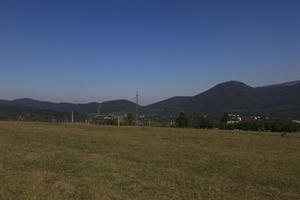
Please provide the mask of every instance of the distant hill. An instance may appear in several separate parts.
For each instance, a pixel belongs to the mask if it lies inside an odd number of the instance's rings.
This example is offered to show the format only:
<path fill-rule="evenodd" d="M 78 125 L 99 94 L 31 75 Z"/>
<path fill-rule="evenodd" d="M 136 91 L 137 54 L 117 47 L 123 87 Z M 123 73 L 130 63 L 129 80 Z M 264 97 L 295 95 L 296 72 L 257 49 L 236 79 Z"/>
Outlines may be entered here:
<path fill-rule="evenodd" d="M 282 116 L 300 117 L 300 81 L 295 81 L 279 84 L 271 85 L 263 87 L 252 87 L 238 81 L 229 81 L 217 85 L 210 89 L 204 92 L 194 96 L 180 96 L 174 97 L 146 106 L 139 106 L 138 108 L 140 112 L 155 112 L 159 113 L 180 112 L 199 112 L 208 114 L 213 113 L 233 112 L 240 113 L 263 114 L 269 115 Z M 23 107 L 38 109 L 50 110 L 62 112 L 69 112 L 73 111 L 88 114 L 100 112 L 101 113 L 124 112 L 135 112 L 136 108 L 136 104 L 127 100 L 117 100 L 100 103 L 93 102 L 85 104 L 57 103 L 33 100 L 33 99 L 24 98 L 10 101 L 4 100 L 0 100 L 0 105 L 22 106 Z"/>
<path fill-rule="evenodd" d="M 258 87 L 254 88 L 238 81 L 231 81 L 219 84 L 212 88 L 202 93 L 192 97 L 180 97 L 172 98 L 147 106 L 150 108 L 154 108 L 157 110 L 169 112 L 179 111 L 202 112 L 208 113 L 213 112 L 237 112 L 272 113 L 275 111 L 276 115 L 280 115 L 280 113 L 284 113 L 286 116 L 289 112 L 296 116 L 300 116 L 300 113 L 294 111 L 300 109 L 300 81 L 298 81 L 263 87 Z"/>
<path fill-rule="evenodd" d="M 151 108 L 155 108 L 161 110 L 167 110 L 172 111 L 176 110 L 189 111 L 199 111 L 216 110 L 220 110 L 237 109 L 246 107 L 249 108 L 251 107 L 251 103 L 253 99 L 253 88 L 243 83 L 235 81 L 229 81 L 231 82 L 226 82 L 218 85 L 198 95 L 191 97 L 179 97 L 171 98 L 148 106 Z"/>
<path fill-rule="evenodd" d="M 244 108 L 249 109 L 254 107 L 253 103 L 255 100 L 255 92 L 253 88 L 243 83 L 235 81 L 231 81 L 220 84 L 205 92 L 200 94 L 193 97 L 194 105 L 200 110 L 219 110 L 240 109 Z"/>
<path fill-rule="evenodd" d="M 6 100 L 0 100 L 0 105 L 7 105 L 24 107 L 38 109 L 43 109 L 64 112 L 73 112 L 71 111 L 78 112 L 88 114 L 97 113 L 98 111 L 102 113 L 119 112 L 134 112 L 136 107 L 134 103 L 127 100 L 117 100 L 104 102 L 100 104 L 95 102 L 84 104 L 61 103 L 56 103 L 44 101 L 40 101 L 32 99 L 26 98 L 21 98 L 23 99 L 18 99 L 10 101 Z"/>
<path fill-rule="evenodd" d="M 178 97 L 173 97 L 147 106 L 145 107 L 148 108 L 150 110 L 158 111 L 169 110 L 182 110 L 186 109 L 187 103 L 193 98 L 191 97 L 183 96 L 185 97 L 176 96 Z"/>
<path fill-rule="evenodd" d="M 0 100 L 0 104 L 5 105 L 10 105 L 26 107 L 30 108 L 43 109 L 58 111 L 67 112 L 71 112 L 72 110 L 77 112 L 88 113 L 96 112 L 97 110 L 98 103 L 79 104 L 63 103 L 55 103 L 43 101 L 40 101 L 27 98 L 21 98 L 23 99 L 18 99 L 10 101 Z"/>
<path fill-rule="evenodd" d="M 130 101 L 126 100 L 116 100 L 112 101 L 109 101 L 101 103 L 99 108 L 99 112 L 102 113 L 122 112 L 135 112 L 136 108 L 136 104 Z M 140 110 L 140 107 L 139 108 Z"/>
<path fill-rule="evenodd" d="M 263 86 L 266 87 L 277 87 L 292 86 L 298 84 L 300 84 L 300 80 L 295 81 L 287 82 L 279 84 L 275 84 L 267 86 Z"/>
<path fill-rule="evenodd" d="M 71 121 L 71 117 L 70 113 L 62 112 L 51 110 L 36 109 L 27 107 L 8 105 L 0 105 L 0 120 L 3 121 L 11 120 L 16 121 L 14 120 L 31 121 L 38 121 L 59 122 L 64 122 Z M 86 117 L 85 115 L 78 113 L 74 113 L 74 117 L 75 121 L 81 121 L 81 122 L 85 121 Z"/>
<path fill-rule="evenodd" d="M 98 103 L 93 102 L 91 103 L 85 104 L 81 104 L 61 103 L 55 103 L 44 101 L 40 101 L 27 98 L 21 98 L 23 99 L 18 99 L 11 101 L 0 101 L 1 104 L 12 105 L 27 107 L 39 109 L 55 110 L 56 111 L 69 112 L 74 111 L 84 113 L 96 113 L 97 111 Z"/>

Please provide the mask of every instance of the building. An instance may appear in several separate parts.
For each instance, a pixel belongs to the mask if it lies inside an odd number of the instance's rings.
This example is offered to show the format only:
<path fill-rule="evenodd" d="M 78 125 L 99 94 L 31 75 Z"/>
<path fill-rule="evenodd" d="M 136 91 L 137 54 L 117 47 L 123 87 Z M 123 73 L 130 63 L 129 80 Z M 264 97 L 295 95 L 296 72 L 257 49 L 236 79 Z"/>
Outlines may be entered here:
<path fill-rule="evenodd" d="M 242 119 L 239 115 L 233 114 L 228 114 L 229 120 L 228 119 L 227 124 L 233 124 L 238 123 L 242 121 Z"/>

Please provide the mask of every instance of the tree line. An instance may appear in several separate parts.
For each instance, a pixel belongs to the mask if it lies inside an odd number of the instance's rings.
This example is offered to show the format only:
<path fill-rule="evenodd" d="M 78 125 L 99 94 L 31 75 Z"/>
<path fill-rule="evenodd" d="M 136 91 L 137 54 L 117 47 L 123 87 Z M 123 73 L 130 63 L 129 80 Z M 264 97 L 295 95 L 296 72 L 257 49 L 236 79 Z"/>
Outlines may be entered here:
<path fill-rule="evenodd" d="M 260 119 L 244 118 L 240 121 L 236 121 L 235 123 L 227 123 L 231 120 L 229 116 L 226 112 L 223 116 L 219 121 L 215 120 L 210 120 L 207 115 L 203 115 L 199 116 L 197 120 L 191 124 L 189 124 L 190 121 L 188 117 L 185 113 L 180 113 L 176 119 L 175 122 L 176 127 L 183 128 L 192 127 L 190 128 L 211 129 L 215 129 L 232 130 L 236 129 L 241 130 L 256 131 L 260 131 L 283 132 L 300 132 L 300 124 L 290 120 L 278 119 Z"/>

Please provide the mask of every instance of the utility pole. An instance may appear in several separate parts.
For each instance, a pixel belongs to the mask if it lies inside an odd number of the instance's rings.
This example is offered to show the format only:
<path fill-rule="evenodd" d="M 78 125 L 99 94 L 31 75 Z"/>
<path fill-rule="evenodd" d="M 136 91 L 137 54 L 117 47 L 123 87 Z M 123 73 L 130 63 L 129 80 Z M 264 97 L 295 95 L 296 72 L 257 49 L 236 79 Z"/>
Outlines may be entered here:
<path fill-rule="evenodd" d="M 120 116 L 118 116 L 118 127 L 120 127 Z"/>
<path fill-rule="evenodd" d="M 98 115 L 100 115 L 101 107 L 102 104 L 100 103 L 98 103 L 97 111 Z"/>
<path fill-rule="evenodd" d="M 72 109 L 72 115 L 71 120 L 73 124 L 74 122 L 74 113 Z"/>
<path fill-rule="evenodd" d="M 139 96 L 140 96 L 137 90 L 136 93 L 136 125 L 140 124 L 138 123 L 139 121 L 138 116 L 138 112 L 139 100 Z"/>
<path fill-rule="evenodd" d="M 150 129 L 151 126 L 151 121 L 150 119 L 148 123 Z"/>

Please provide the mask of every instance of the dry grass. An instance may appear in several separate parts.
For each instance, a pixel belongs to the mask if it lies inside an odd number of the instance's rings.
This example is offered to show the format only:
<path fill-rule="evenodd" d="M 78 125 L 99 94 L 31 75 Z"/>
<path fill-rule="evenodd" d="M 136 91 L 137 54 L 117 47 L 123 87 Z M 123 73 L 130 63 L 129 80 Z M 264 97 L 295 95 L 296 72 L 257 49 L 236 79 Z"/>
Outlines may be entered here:
<path fill-rule="evenodd" d="M 58 200 L 95 199 L 99 200 L 126 199 L 185 199 L 189 200 L 214 199 L 226 200 L 245 199 L 300 199 L 300 134 L 291 134 L 286 137 L 281 137 L 279 133 L 268 133 L 208 130 L 155 128 L 113 127 L 104 127 L 85 125 L 8 122 L 0 122 L 0 199 L 7 200 L 45 199 Z"/>

